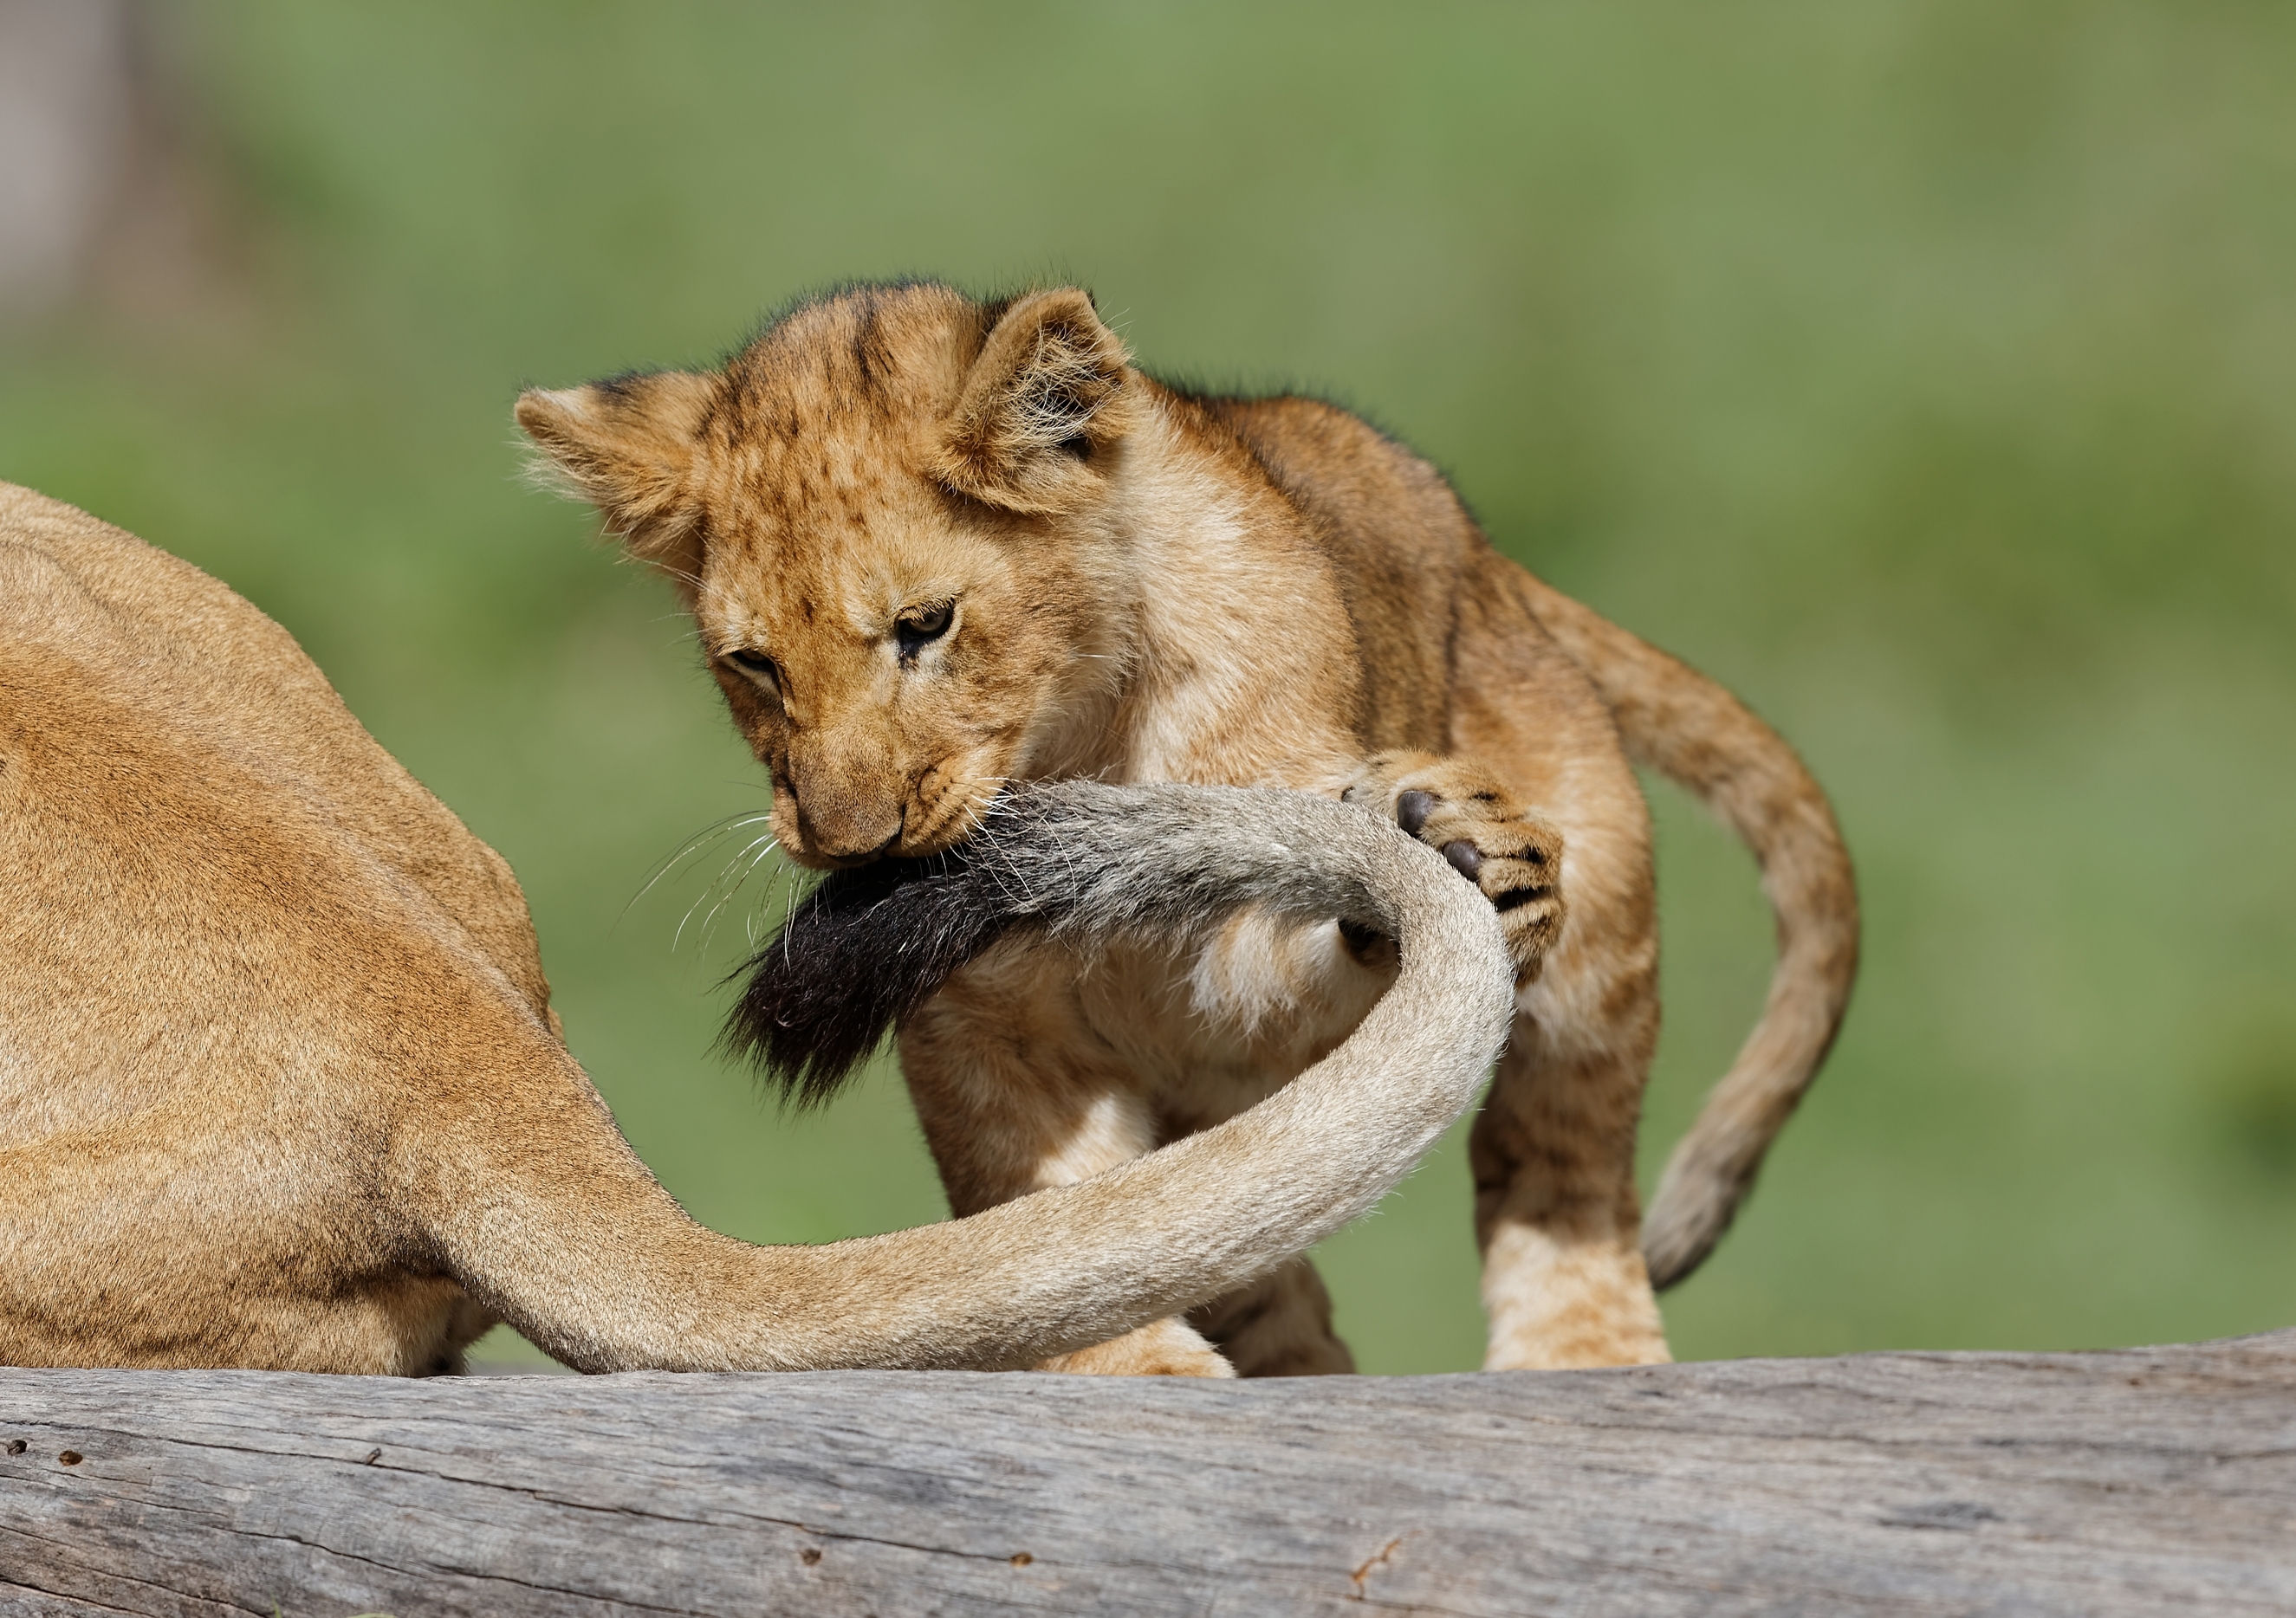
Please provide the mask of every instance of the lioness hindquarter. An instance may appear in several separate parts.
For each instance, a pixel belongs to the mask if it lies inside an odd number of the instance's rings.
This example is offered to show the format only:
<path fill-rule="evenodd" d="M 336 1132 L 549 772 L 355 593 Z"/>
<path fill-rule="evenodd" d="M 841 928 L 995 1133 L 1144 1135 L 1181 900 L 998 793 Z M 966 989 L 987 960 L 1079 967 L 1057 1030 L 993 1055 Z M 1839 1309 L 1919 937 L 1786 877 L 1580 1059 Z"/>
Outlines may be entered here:
<path fill-rule="evenodd" d="M 1007 780 L 1065 776 L 1295 787 L 1364 803 L 1438 849 L 1493 903 L 1519 971 L 1516 1029 L 1472 1141 L 1493 1368 L 1628 1363 L 1667 1357 L 1638 1235 L 1632 1143 L 1657 1021 L 1649 829 L 1627 746 L 1688 780 L 1755 843 L 1788 941 L 1770 1015 L 1697 1132 L 1668 1230 L 1677 1279 L 1710 1247 L 1838 1022 L 1855 953 L 1855 903 L 1824 801 L 1781 742 L 1715 686 L 1550 592 L 1493 551 L 1435 471 L 1348 413 L 1312 401 L 1192 398 L 1140 373 L 1081 292 L 1060 290 L 983 306 L 931 284 L 858 289 L 796 309 L 718 373 L 663 373 L 521 399 L 520 421 L 632 549 L 676 581 L 736 721 L 774 777 L 774 829 L 794 858 L 820 867 L 936 853 L 978 824 Z M 1381 940 L 1242 919 L 1190 950 L 1118 949 L 1086 963 L 1045 946 L 1007 945 L 959 976 L 904 1029 L 903 1066 L 954 1206 L 961 1213 L 1082 1178 L 1247 1107 L 1342 1039 L 1392 974 Z M 1322 1287 L 1303 1262 L 1237 1297 L 1062 1360 L 1063 1369 L 1224 1373 L 1223 1347 L 1242 1372 L 1346 1369 Z"/>

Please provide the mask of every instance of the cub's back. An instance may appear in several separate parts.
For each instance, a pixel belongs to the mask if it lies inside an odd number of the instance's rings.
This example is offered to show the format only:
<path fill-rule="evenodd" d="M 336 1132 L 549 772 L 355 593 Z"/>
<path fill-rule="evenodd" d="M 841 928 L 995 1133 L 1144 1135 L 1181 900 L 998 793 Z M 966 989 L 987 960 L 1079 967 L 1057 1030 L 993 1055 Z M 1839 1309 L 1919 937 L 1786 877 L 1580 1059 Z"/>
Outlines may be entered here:
<path fill-rule="evenodd" d="M 1432 466 L 1356 416 L 1326 402 L 1297 396 L 1199 401 L 1206 418 L 1229 431 L 1250 451 L 1319 540 L 1341 583 L 1360 651 L 1366 697 L 1358 728 L 1368 749 L 1439 747 L 1447 732 L 1463 591 L 1473 588 L 1496 557 L 1444 478 Z"/>

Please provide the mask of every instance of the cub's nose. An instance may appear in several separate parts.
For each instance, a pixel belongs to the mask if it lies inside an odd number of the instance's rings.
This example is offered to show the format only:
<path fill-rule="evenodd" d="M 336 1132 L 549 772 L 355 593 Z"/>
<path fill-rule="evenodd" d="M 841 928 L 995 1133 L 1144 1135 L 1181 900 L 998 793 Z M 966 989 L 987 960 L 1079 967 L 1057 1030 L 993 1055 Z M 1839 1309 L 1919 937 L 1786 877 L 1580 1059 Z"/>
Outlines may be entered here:
<path fill-rule="evenodd" d="M 807 862 L 841 867 L 865 864 L 890 852 L 903 832 L 906 804 L 895 762 L 875 750 L 855 747 L 817 756 L 800 756 L 794 748 L 776 791 L 786 789 L 794 810 L 802 847 L 794 851 Z"/>
<path fill-rule="evenodd" d="M 838 827 L 829 836 L 816 832 L 808 839 L 818 857 L 840 866 L 857 866 L 869 863 L 890 854 L 901 837 L 901 820 L 897 816 L 889 833 L 878 838 L 872 834 L 856 835 L 849 827 Z"/>

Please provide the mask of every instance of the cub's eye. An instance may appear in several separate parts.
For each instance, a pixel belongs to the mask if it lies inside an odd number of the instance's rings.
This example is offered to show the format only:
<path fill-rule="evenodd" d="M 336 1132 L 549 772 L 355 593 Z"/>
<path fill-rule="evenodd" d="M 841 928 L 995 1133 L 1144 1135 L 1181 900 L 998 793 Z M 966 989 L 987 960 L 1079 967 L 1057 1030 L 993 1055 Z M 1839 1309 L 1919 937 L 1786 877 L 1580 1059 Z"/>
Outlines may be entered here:
<path fill-rule="evenodd" d="M 744 647 L 732 650 L 725 654 L 726 660 L 753 678 L 767 682 L 777 682 L 777 669 L 772 659 L 757 650 Z"/>
<path fill-rule="evenodd" d="M 913 609 L 897 620 L 895 627 L 901 657 L 905 660 L 914 658 L 922 647 L 945 634 L 953 622 L 954 602 L 943 602 L 928 607 Z"/>

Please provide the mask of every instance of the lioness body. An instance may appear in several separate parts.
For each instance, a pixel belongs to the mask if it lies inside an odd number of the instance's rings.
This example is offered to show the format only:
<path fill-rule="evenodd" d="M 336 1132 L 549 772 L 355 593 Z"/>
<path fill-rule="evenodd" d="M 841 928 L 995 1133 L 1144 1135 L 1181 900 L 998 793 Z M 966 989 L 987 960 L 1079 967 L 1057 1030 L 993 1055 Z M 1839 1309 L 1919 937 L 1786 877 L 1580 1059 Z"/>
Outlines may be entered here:
<path fill-rule="evenodd" d="M 1652 1242 L 1668 1280 L 1702 1258 L 1834 1034 L 1855 966 L 1857 908 L 1848 863 L 1823 797 L 1783 742 L 1719 689 L 1561 596 L 1493 551 L 1433 469 L 1344 413 L 1311 400 L 1193 398 L 1140 372 L 1078 291 L 979 305 L 938 285 L 858 289 L 796 310 L 716 374 L 663 373 L 522 398 L 519 421 L 632 546 L 679 581 L 734 715 L 775 779 L 774 830 L 797 859 L 824 867 L 932 853 L 977 822 L 1005 780 L 1058 777 L 1281 785 L 1373 804 L 1449 857 L 1496 905 L 1520 972 L 1514 1033 L 1472 1142 L 1493 1368 L 1606 1364 L 1665 1358 L 1632 1181 L 1634 1130 L 1659 1020 L 1649 828 L 1628 748 L 1690 782 L 1754 844 L 1780 918 L 1782 956 L 1768 1013 L 1669 1173 Z M 1330 926 L 1279 928 L 1245 916 L 1201 947 L 1145 944 L 1085 970 L 1019 944 L 962 972 L 903 1031 L 903 1066 L 954 1206 L 960 1214 L 1088 1175 L 1253 1105 L 1342 1038 L 1386 981 L 1382 949 Z M 1196 1314 L 1061 1361 L 1066 1369 L 1222 1372 L 1220 1351 L 1246 1374 L 1346 1369 L 1321 1287 L 1304 1261 Z"/>
<path fill-rule="evenodd" d="M 693 1224 L 644 1171 L 558 1036 L 526 907 L 508 869 L 372 741 L 285 633 L 213 579 L 73 509 L 0 484 L 0 1363 L 241 1367 L 414 1374 L 455 1369 L 464 1346 L 498 1317 L 581 1369 L 1008 1365 L 1082 1346 L 1230 1287 L 1348 1216 L 1363 1196 L 1342 1183 L 1259 1195 L 1239 1170 L 1284 1149 L 1262 1132 L 1317 1128 L 1270 1114 L 1219 1142 L 997 1217 L 818 1248 L 753 1248 Z M 1428 952 L 1415 1017 L 1433 1026 L 1395 1083 L 1342 1051 L 1325 1073 L 1332 1083 L 1388 1085 L 1408 1120 L 1323 1139 L 1373 1185 L 1392 1181 L 1464 1101 L 1505 1017 L 1501 948 L 1488 924 L 1457 968 Z M 1447 872 L 1388 829 L 1306 803 L 1334 852 L 1269 870 L 1264 898 L 1296 908 L 1355 887 L 1410 933 L 1479 925 Z M 1198 874 L 1229 854 L 1152 804 L 1086 805 L 1037 838 L 1143 839 Z"/>
<path fill-rule="evenodd" d="M 0 485 L 0 1196 L 12 1217 L 0 1231 L 0 1356 L 13 1363 L 269 1364 L 404 1374 L 449 1368 L 492 1320 L 441 1268 L 390 1195 L 421 1173 L 404 1155 L 424 1107 L 466 1108 L 477 1097 L 426 1091 L 423 1058 L 447 1055 L 476 1075 L 517 1070 L 555 1046 L 543 974 L 521 893 L 504 864 L 374 746 L 286 633 L 206 575 L 31 492 Z M 396 1061 L 367 1042 L 444 1046 Z M 217 1227 L 231 1228 L 229 1263 L 217 1263 Z"/>

